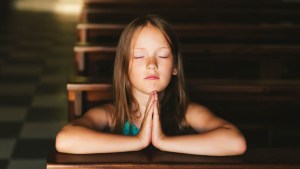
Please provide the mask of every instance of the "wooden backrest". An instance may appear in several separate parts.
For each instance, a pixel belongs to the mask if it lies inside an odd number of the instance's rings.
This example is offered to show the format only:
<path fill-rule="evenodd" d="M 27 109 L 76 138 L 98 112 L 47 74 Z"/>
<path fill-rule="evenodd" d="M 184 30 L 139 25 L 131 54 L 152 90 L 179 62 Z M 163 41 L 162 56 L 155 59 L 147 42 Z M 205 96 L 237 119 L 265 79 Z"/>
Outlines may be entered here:
<path fill-rule="evenodd" d="M 300 79 L 300 67 L 296 64 L 300 62 L 300 47 L 297 45 L 281 45 L 237 44 L 206 44 L 196 43 L 198 44 L 182 45 L 183 60 L 186 78 L 227 78 L 234 79 L 234 78 L 245 79 Z M 78 75 L 99 77 L 112 77 L 115 54 L 115 47 L 109 46 L 103 46 L 97 45 L 93 46 L 89 45 L 83 45 L 81 46 L 76 46 L 74 49 L 76 57 L 76 74 Z"/>
<path fill-rule="evenodd" d="M 193 42 L 202 43 L 211 43 L 209 44 L 218 43 L 220 44 L 225 43 L 234 44 L 238 43 L 249 44 L 266 44 L 264 43 L 273 44 L 292 44 L 298 41 L 300 36 L 299 25 L 285 24 L 249 24 L 237 23 L 233 24 L 211 23 L 178 23 L 172 24 L 172 26 L 179 38 L 181 43 L 184 44 Z M 114 23 L 79 23 L 76 28 L 77 28 L 77 32 L 78 42 L 83 43 L 94 43 L 105 44 L 109 45 L 116 46 L 119 38 L 126 24 Z"/>
<path fill-rule="evenodd" d="M 130 21 L 140 15 L 151 13 L 156 13 L 167 19 L 171 23 L 179 37 L 182 44 L 183 55 L 187 78 L 216 78 L 261 79 L 300 79 L 300 68 L 296 65 L 299 61 L 300 48 L 299 46 L 300 36 L 298 20 L 300 3 L 293 1 L 271 1 L 267 0 L 259 1 L 241 1 L 231 0 L 226 2 L 218 0 L 213 1 L 201 0 L 176 1 L 168 2 L 155 0 L 145 1 L 127 0 L 123 2 L 99 0 L 85 1 L 80 21 L 77 27 L 78 33 L 78 45 L 74 49 L 76 57 L 76 75 L 103 77 L 111 77 L 112 73 L 115 50 L 120 34 L 125 26 Z"/>
<path fill-rule="evenodd" d="M 67 82 L 68 100 L 68 120 L 70 121 L 81 116 L 82 114 L 92 107 L 103 104 L 107 102 L 111 102 L 112 100 L 112 89 L 111 82 L 110 80 L 96 79 L 95 80 L 90 78 L 82 77 L 70 77 L 68 83 Z"/>
<path fill-rule="evenodd" d="M 150 13 L 156 13 L 162 15 L 171 22 L 183 21 L 187 23 L 192 22 L 199 22 L 203 23 L 208 22 L 237 23 L 273 23 L 288 22 L 299 23 L 298 19 L 300 15 L 298 10 L 300 5 L 298 1 L 272 1 L 268 0 L 256 1 L 239 1 L 235 0 L 229 1 L 224 1 L 216 0 L 212 1 L 202 0 L 198 1 L 194 0 L 184 1 L 172 1 L 168 2 L 158 1 L 130 1 L 113 3 L 101 1 L 87 2 L 83 8 L 81 20 L 85 22 L 98 22 L 105 23 L 112 22 L 125 23 L 139 15 Z"/>

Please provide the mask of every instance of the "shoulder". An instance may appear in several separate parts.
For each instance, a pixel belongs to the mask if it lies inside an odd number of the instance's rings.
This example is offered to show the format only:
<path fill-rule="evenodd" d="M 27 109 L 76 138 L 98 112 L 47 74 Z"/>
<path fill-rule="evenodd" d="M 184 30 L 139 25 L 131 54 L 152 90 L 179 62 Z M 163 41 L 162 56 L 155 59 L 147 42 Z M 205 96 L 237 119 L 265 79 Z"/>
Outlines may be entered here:
<path fill-rule="evenodd" d="M 226 122 L 222 119 L 218 117 L 210 110 L 206 107 L 202 105 L 195 103 L 190 103 L 186 115 L 186 119 L 189 124 L 192 128 L 198 132 L 202 132 L 206 131 L 211 130 L 225 124 Z"/>
<path fill-rule="evenodd" d="M 197 122 L 201 121 L 205 121 L 210 118 L 214 117 L 214 114 L 206 107 L 202 105 L 195 103 L 190 103 L 188 107 L 186 115 L 186 119 L 190 122 L 192 122 L 196 120 Z"/>
<path fill-rule="evenodd" d="M 112 120 L 112 115 L 114 111 L 114 106 L 111 104 L 106 104 L 92 108 L 85 113 L 82 118 L 88 120 L 94 128 L 102 130 L 103 129 L 111 126 Z"/>

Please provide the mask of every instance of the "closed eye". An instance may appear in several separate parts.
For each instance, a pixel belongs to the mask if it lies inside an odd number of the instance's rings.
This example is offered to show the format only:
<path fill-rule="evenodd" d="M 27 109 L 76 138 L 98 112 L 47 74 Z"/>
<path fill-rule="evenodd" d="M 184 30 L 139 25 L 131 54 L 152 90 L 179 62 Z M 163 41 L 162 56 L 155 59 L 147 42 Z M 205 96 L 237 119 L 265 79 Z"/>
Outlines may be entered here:
<path fill-rule="evenodd" d="M 134 59 L 140 59 L 144 57 L 145 56 L 135 56 Z"/>
<path fill-rule="evenodd" d="M 168 56 L 157 56 L 160 58 L 168 58 Z"/>

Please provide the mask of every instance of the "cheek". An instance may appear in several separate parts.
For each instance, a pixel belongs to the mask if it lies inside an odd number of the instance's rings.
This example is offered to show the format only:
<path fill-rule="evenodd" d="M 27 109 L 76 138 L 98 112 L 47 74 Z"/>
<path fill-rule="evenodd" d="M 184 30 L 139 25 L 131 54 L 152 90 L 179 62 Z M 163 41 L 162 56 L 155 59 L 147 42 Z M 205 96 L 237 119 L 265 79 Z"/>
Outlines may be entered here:
<path fill-rule="evenodd" d="M 165 62 L 161 62 L 160 67 L 161 73 L 162 73 L 166 76 L 171 76 L 173 71 L 173 65 L 171 61 L 167 61 Z"/>
<path fill-rule="evenodd" d="M 141 70 L 142 68 L 142 64 L 138 64 L 134 62 L 131 64 L 130 63 L 129 72 L 128 72 L 130 80 L 134 80 L 137 76 L 138 77 L 142 76 L 143 71 Z"/>

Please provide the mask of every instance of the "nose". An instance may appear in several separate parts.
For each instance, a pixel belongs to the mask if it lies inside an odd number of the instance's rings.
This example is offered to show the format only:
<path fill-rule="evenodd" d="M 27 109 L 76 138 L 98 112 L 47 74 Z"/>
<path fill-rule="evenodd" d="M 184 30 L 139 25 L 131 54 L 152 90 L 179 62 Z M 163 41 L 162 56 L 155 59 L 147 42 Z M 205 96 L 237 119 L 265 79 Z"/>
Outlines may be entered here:
<path fill-rule="evenodd" d="M 157 62 L 156 57 L 149 57 L 148 61 L 147 62 L 147 69 L 153 70 L 157 70 L 158 66 L 157 67 Z"/>

